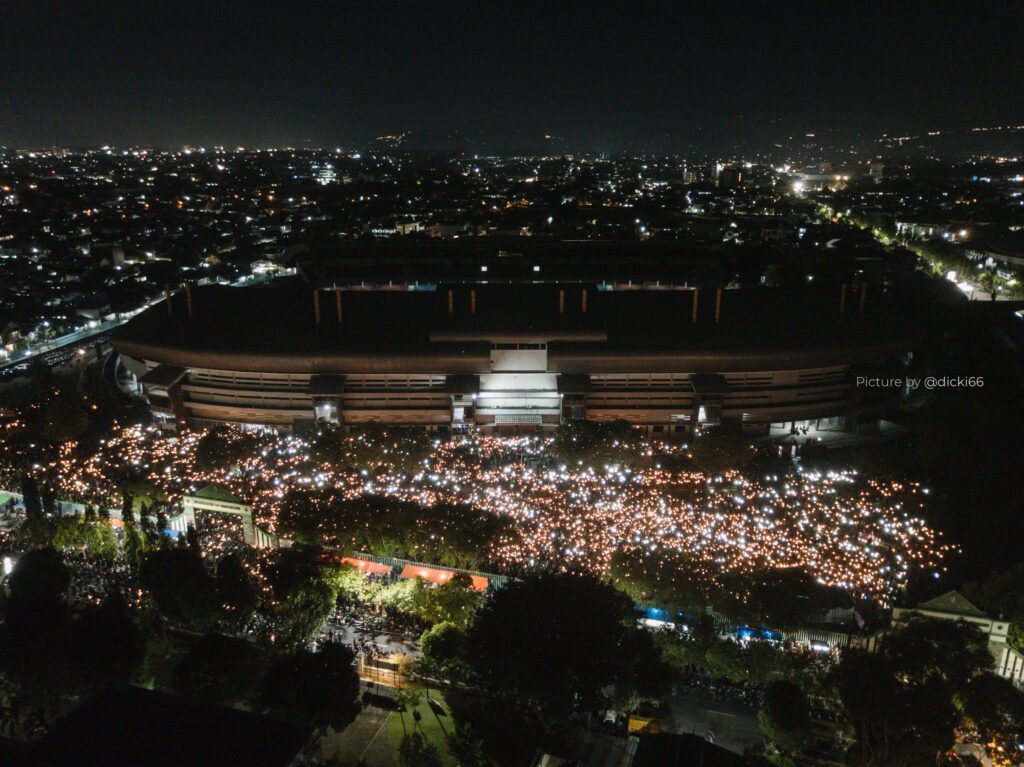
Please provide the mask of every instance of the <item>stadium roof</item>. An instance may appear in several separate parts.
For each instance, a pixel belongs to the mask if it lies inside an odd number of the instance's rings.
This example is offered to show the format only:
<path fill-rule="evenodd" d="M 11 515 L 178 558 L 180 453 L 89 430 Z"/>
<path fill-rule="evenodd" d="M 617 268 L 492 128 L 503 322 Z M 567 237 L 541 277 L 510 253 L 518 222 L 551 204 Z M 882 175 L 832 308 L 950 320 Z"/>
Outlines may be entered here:
<path fill-rule="evenodd" d="M 171 315 L 162 304 L 143 312 L 113 334 L 113 346 L 126 355 L 172 365 L 230 370 L 341 375 L 353 372 L 408 372 L 471 374 L 489 371 L 490 341 L 546 340 L 551 371 L 569 373 L 627 369 L 705 372 L 772 369 L 856 362 L 905 351 L 915 344 L 914 324 L 875 286 L 870 287 L 863 315 L 857 309 L 858 301 L 847 299 L 844 314 L 839 311 L 839 287 L 735 290 L 716 291 L 662 290 L 599 290 L 593 285 L 521 284 L 439 286 L 433 291 L 342 291 L 340 314 L 333 291 L 320 291 L 316 302 L 313 287 L 299 279 L 285 278 L 265 285 L 241 288 L 210 286 L 193 289 L 193 313 L 189 317 L 184 296 L 173 296 Z"/>

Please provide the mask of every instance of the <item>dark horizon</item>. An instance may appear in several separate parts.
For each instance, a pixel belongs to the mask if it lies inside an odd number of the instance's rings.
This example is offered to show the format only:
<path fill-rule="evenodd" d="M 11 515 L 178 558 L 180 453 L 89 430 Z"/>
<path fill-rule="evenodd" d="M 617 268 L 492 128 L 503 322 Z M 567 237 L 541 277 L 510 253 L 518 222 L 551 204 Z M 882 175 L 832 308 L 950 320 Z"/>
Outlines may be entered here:
<path fill-rule="evenodd" d="M 382 8 L 323 3 L 283 9 L 272 3 L 151 3 L 142 8 L 116 2 L 68 15 L 59 3 L 44 1 L 9 12 L 0 60 L 8 75 L 0 86 L 0 103 L 9 119 L 0 131 L 0 146 L 180 145 L 360 147 L 376 136 L 414 131 L 408 145 L 488 151 L 526 147 L 615 152 L 625 150 L 700 151 L 750 143 L 763 147 L 812 134 L 825 142 L 1023 123 L 1019 95 L 1024 89 L 1024 71 L 1015 58 L 1024 12 L 1020 3 L 994 2 L 939 9 L 931 3 L 824 3 L 785 15 L 773 7 L 740 2 L 708 4 L 634 3 L 573 13 L 572 8 L 530 2 L 495 9 L 464 3 L 394 3 Z"/>

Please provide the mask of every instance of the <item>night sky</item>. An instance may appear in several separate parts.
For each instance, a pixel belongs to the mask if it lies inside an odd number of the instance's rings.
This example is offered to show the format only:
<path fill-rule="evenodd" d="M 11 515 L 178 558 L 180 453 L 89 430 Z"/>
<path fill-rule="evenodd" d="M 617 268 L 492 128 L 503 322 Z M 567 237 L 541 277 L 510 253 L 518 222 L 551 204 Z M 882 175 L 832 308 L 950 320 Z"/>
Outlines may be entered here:
<path fill-rule="evenodd" d="M 768 141 L 811 132 L 872 135 L 1024 122 L 1024 2 L 990 2 L 683 2 L 601 4 L 590 2 L 303 2 L 54 2 L 34 0 L 0 3 L 0 143 L 10 146 L 97 145 L 359 146 L 375 135 L 414 130 L 414 145 L 498 149 L 543 142 L 545 133 L 580 149 L 677 149 L 752 139 Z"/>

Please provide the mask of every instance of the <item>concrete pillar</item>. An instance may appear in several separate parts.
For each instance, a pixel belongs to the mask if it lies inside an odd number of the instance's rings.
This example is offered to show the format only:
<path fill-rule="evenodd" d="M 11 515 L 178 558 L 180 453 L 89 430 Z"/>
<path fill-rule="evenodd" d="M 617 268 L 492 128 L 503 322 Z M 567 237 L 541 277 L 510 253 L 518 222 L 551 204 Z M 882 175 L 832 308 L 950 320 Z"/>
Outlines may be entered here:
<path fill-rule="evenodd" d="M 187 419 L 187 412 L 185 407 L 181 390 L 181 381 L 178 381 L 167 388 L 168 395 L 175 418 L 176 425 L 178 430 L 184 429 Z"/>

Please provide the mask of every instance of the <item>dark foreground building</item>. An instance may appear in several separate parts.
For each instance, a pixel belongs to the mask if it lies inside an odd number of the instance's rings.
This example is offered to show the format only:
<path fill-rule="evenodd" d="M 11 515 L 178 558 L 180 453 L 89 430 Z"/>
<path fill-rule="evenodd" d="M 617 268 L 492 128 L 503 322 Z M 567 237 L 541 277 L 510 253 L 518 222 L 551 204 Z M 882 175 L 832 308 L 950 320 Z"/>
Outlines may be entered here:
<path fill-rule="evenodd" d="M 900 373 L 918 341 L 913 329 L 881 287 L 832 286 L 801 289 L 702 290 L 656 287 L 610 289 L 595 283 L 466 283 L 367 290 L 318 288 L 299 278 L 246 288 L 215 286 L 190 289 L 139 315 L 114 335 L 113 345 L 146 394 L 158 419 L 168 428 L 226 422 L 299 432 L 322 420 L 344 424 L 408 424 L 445 430 L 478 429 L 486 432 L 523 433 L 574 419 L 623 420 L 661 435 L 684 434 L 698 424 L 719 424 L 752 433 L 766 433 L 770 425 L 813 422 L 818 428 L 861 430 L 872 426 L 896 391 L 855 385 L 858 376 L 887 378 Z"/>
<path fill-rule="evenodd" d="M 215 765 L 245 765 L 249 767 L 289 767 L 312 742 L 311 728 L 236 709 L 198 703 L 187 699 L 132 686 L 110 688 L 94 695 L 66 717 L 56 722 L 43 741 L 34 745 L 24 757 L 24 764 L 30 767 L 142 767 L 177 767 Z"/>

